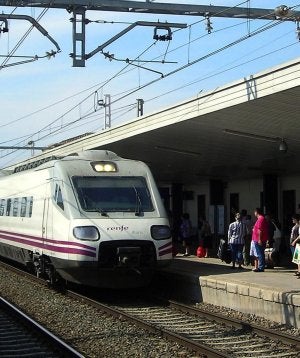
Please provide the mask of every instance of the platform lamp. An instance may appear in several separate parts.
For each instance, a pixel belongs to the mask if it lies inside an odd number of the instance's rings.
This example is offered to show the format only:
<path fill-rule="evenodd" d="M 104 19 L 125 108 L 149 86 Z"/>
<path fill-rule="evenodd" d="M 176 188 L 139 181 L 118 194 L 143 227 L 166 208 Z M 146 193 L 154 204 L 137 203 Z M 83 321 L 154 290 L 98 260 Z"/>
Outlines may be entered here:
<path fill-rule="evenodd" d="M 223 129 L 223 132 L 226 134 L 253 139 L 259 140 L 272 142 L 275 143 L 279 143 L 279 147 L 278 148 L 280 152 L 286 153 L 288 149 L 288 147 L 286 142 L 283 137 L 268 136 L 260 135 L 252 133 L 245 132 L 227 129 Z"/>

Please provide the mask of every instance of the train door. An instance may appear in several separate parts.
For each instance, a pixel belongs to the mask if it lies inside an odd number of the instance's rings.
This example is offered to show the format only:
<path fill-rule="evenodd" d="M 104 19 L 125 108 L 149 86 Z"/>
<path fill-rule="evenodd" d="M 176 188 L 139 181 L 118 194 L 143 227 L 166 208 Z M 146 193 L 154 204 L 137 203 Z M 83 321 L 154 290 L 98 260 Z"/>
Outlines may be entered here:
<path fill-rule="evenodd" d="M 52 237 L 52 213 L 51 206 L 52 208 L 51 201 L 52 201 L 50 183 L 47 183 L 44 197 L 43 208 L 42 230 L 42 237 L 45 243 L 46 238 L 47 239 L 51 239 Z"/>

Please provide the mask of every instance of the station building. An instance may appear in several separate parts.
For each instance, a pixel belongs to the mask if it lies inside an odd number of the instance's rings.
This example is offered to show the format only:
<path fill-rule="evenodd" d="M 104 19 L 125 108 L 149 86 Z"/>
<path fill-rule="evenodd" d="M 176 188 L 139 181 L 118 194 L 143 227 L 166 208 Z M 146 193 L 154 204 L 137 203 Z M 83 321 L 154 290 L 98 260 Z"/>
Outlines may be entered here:
<path fill-rule="evenodd" d="M 122 157 L 141 160 L 147 163 L 152 170 L 158 184 L 167 209 L 172 213 L 173 222 L 179 222 L 181 213 L 188 212 L 196 230 L 199 216 L 204 215 L 209 221 L 216 235 L 224 235 L 235 211 L 245 209 L 253 217 L 253 212 L 256 207 L 261 207 L 281 223 L 283 231 L 288 240 L 292 214 L 300 211 L 300 127 L 299 117 L 300 109 L 300 58 L 246 77 L 206 93 L 200 93 L 196 96 L 185 101 L 153 113 L 144 115 L 122 125 L 96 133 L 50 148 L 34 158 L 36 160 L 53 155 L 65 155 L 83 150 L 96 149 L 105 149 L 113 151 Z"/>

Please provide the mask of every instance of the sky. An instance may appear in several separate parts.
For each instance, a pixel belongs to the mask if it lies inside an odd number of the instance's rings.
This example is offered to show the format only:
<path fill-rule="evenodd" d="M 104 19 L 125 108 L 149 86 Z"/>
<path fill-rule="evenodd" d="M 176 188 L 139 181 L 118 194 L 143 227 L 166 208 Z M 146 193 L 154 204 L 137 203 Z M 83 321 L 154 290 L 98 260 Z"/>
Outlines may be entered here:
<path fill-rule="evenodd" d="M 0 77 L 1 95 L 0 146 L 26 146 L 32 140 L 36 147 L 45 147 L 72 137 L 86 133 L 103 131 L 105 127 L 105 111 L 98 103 L 109 94 L 111 98 L 111 128 L 137 118 L 137 98 L 143 99 L 145 115 L 243 78 L 299 57 L 300 43 L 297 34 L 297 24 L 293 22 L 220 18 L 210 18 L 211 32 L 207 32 L 207 20 L 202 17 L 135 14 L 112 12 L 86 11 L 86 18 L 92 21 L 86 27 L 86 53 L 89 53 L 136 21 L 164 22 L 188 25 L 183 29 L 172 28 L 172 41 L 157 41 L 153 40 L 154 28 L 137 26 L 105 48 L 104 52 L 115 55 L 111 60 L 99 52 L 86 61 L 85 67 L 74 67 L 70 55 L 73 51 L 71 14 L 64 10 L 49 9 L 43 14 L 43 9 L 2 7 L 0 13 L 32 16 L 43 27 L 59 46 L 62 51 L 49 59 L 45 58 L 46 53 L 56 49 L 53 43 L 34 28 L 23 40 L 24 35 L 30 28 L 30 22 L 22 20 L 8 20 L 9 32 L 0 32 Z M 164 3 L 196 4 L 232 7 L 238 6 L 256 8 L 272 9 L 282 4 L 277 1 L 232 1 L 160 0 Z M 33 154 L 31 150 L 12 150 L 2 149 L 0 153 L 0 168 L 4 168 L 29 157 Z M 300 12 L 300 0 L 286 1 L 283 4 Z M 163 35 L 168 33 L 164 30 L 158 30 L 158 34 Z M 34 58 L 39 58 L 33 62 L 21 63 Z M 13 53 L 14 57 L 7 59 L 6 55 Z"/>

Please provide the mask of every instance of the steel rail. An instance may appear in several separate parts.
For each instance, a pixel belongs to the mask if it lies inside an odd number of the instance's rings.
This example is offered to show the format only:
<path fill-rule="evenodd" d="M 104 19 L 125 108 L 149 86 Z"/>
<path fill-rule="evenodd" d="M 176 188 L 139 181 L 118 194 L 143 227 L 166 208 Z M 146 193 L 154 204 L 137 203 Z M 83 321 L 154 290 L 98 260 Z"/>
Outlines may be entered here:
<path fill-rule="evenodd" d="M 29 330 L 34 332 L 46 342 L 49 344 L 49 349 L 50 349 L 60 354 L 64 357 L 81 358 L 85 357 L 82 355 L 48 330 L 37 322 L 27 315 L 14 305 L 12 304 L 2 297 L 0 297 L 0 307 L 2 308 L 11 315 L 16 318 L 17 321 L 25 325 Z"/>
<path fill-rule="evenodd" d="M 201 344 L 172 332 L 162 328 L 157 327 L 154 325 L 145 321 L 104 304 L 98 302 L 92 299 L 70 290 L 66 290 L 64 294 L 72 298 L 85 303 L 108 314 L 109 315 L 120 319 L 120 317 L 139 326 L 139 327 L 143 328 L 149 332 L 156 333 L 165 338 L 169 340 L 177 343 L 193 351 L 204 354 L 212 358 L 231 358 L 231 356 L 227 355 L 205 345 Z M 40 284 L 44 286 L 48 286 L 46 281 L 31 274 L 27 272 L 10 265 L 0 260 L 0 266 L 1 266 L 20 275 Z"/>
<path fill-rule="evenodd" d="M 210 312 L 188 305 L 176 301 L 163 299 L 156 296 L 151 298 L 151 299 L 172 309 L 197 316 L 199 316 L 222 324 L 240 329 L 247 333 L 254 333 L 262 337 L 271 339 L 286 344 L 293 346 L 295 350 L 300 351 L 300 337 L 293 336 L 267 328 L 259 326 L 255 324 L 246 322 L 230 317 L 225 316 L 217 313 Z M 150 332 L 157 333 L 163 337 L 179 344 L 193 351 L 205 354 L 209 357 L 231 357 L 231 355 L 227 355 L 210 347 L 187 338 L 163 328 L 154 326 L 155 324 L 147 322 L 130 314 L 104 304 L 76 292 L 68 290 L 64 293 L 72 298 L 83 302 L 110 315 L 118 318 L 122 318 L 129 321 Z M 36 277 L 28 273 L 0 261 L 0 265 L 19 274 L 30 278 L 30 279 L 43 285 L 47 285 L 46 281 Z"/>
<path fill-rule="evenodd" d="M 166 329 L 157 326 L 151 323 L 145 321 L 134 316 L 117 309 L 96 301 L 87 297 L 72 291 L 67 291 L 68 296 L 88 304 L 110 315 L 119 319 L 122 318 L 143 328 L 150 332 L 159 334 L 162 337 L 172 341 L 181 345 L 195 352 L 204 354 L 211 358 L 231 358 L 231 355 L 226 354 L 216 350 L 206 345 L 196 342 L 181 335 L 172 332 Z"/>
<path fill-rule="evenodd" d="M 252 323 L 244 322 L 234 318 L 228 317 L 211 312 L 208 312 L 199 308 L 192 307 L 172 300 L 169 301 L 169 307 L 180 311 L 186 313 L 192 314 L 203 317 L 207 318 L 207 319 L 242 329 L 248 332 L 252 332 L 258 335 L 263 337 L 267 337 L 273 340 L 279 340 L 279 341 L 289 345 L 293 345 L 296 349 L 300 351 L 300 337 L 293 336 L 267 328 L 258 326 L 258 325 Z"/>

